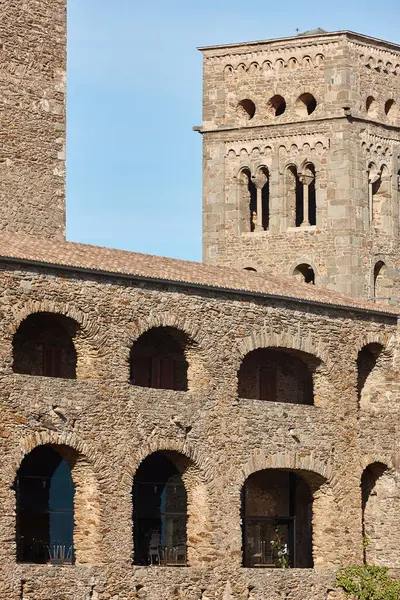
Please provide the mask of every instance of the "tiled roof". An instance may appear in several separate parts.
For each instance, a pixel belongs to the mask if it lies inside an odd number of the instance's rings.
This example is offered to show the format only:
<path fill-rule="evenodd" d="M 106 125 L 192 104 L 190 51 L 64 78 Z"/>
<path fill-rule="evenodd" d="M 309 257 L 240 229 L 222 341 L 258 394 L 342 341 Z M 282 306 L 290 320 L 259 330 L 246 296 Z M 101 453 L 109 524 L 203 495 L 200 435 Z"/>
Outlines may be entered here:
<path fill-rule="evenodd" d="M 41 238 L 1 233 L 0 238 L 0 259 L 5 260 L 39 263 L 44 265 L 91 271 L 199 286 L 218 289 L 280 297 L 305 302 L 313 302 L 356 309 L 396 315 L 399 311 L 392 307 L 356 299 L 322 288 L 301 282 L 291 278 L 199 263 L 83 244 L 70 242 L 57 242 Z"/>

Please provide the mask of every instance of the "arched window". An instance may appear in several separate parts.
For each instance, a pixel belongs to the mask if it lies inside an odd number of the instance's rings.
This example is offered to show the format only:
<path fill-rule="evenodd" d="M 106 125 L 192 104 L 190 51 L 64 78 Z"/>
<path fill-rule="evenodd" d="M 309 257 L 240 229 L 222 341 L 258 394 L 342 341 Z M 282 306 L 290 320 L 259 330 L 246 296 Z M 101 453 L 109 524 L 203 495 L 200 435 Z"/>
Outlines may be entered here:
<path fill-rule="evenodd" d="M 130 359 L 131 370 L 130 379 L 132 384 L 143 387 L 186 391 L 188 387 L 188 365 L 185 355 L 185 351 L 189 341 L 184 333 L 171 327 L 157 327 L 147 331 L 139 337 L 132 347 Z"/>
<path fill-rule="evenodd" d="M 380 462 L 371 463 L 364 471 L 361 480 L 362 510 L 362 517 L 363 535 L 366 542 L 364 549 L 364 563 L 389 566 L 393 564 L 394 557 L 398 557 L 398 541 L 395 531 L 395 525 L 398 521 L 399 504 L 396 481 L 393 475 L 386 465 Z"/>
<path fill-rule="evenodd" d="M 299 351 L 284 349 L 261 348 L 249 352 L 243 360 L 238 373 L 238 393 L 240 398 L 256 399 L 275 402 L 280 402 L 312 405 L 314 400 L 313 383 L 313 373 L 319 364 L 318 358 Z"/>
<path fill-rule="evenodd" d="M 74 530 L 74 487 L 69 466 L 59 453 L 49 446 L 40 446 L 32 451 L 22 462 L 16 478 L 17 516 L 17 560 L 21 562 L 67 564 L 74 562 L 73 534 Z"/>
<path fill-rule="evenodd" d="M 303 209 L 303 187 L 298 177 L 297 168 L 293 165 L 289 165 L 285 171 L 285 192 L 287 207 L 287 211 L 289 219 L 290 225 L 298 227 L 303 223 L 304 216 Z"/>
<path fill-rule="evenodd" d="M 378 343 L 370 343 L 362 348 L 358 353 L 357 362 L 357 381 L 358 399 L 360 408 L 369 408 L 374 405 L 378 405 L 379 401 L 380 395 L 385 387 L 385 366 L 384 362 L 383 346 Z"/>
<path fill-rule="evenodd" d="M 378 232 L 386 233 L 389 225 L 390 209 L 389 211 L 390 201 L 390 179 L 389 172 L 386 166 L 384 164 L 379 170 L 374 163 L 370 163 L 368 170 L 369 194 L 369 213 L 371 226 Z"/>
<path fill-rule="evenodd" d="M 306 263 L 302 263 L 297 266 L 294 271 L 293 274 L 298 280 L 307 283 L 315 284 L 315 274 L 314 270 L 310 265 Z"/>
<path fill-rule="evenodd" d="M 135 476 L 133 487 L 133 523 L 134 545 L 134 563 L 140 565 L 171 566 L 184 566 L 187 562 L 187 495 L 181 472 L 177 467 L 178 458 L 175 453 L 157 452 L 144 459 Z"/>
<path fill-rule="evenodd" d="M 379 261 L 374 265 L 373 282 L 373 296 L 374 300 L 382 303 L 386 304 L 390 303 L 392 290 L 393 283 L 392 279 L 388 276 L 387 267 L 383 261 Z"/>
<path fill-rule="evenodd" d="M 282 567 L 309 568 L 313 567 L 313 534 L 312 530 L 313 496 L 310 486 L 302 476 L 293 471 L 276 469 L 265 469 L 249 476 L 246 480 L 242 489 L 242 515 L 243 567 Z M 315 480 L 315 490 L 322 482 L 322 478 L 313 473 Z"/>
<path fill-rule="evenodd" d="M 36 313 L 27 317 L 20 325 L 14 336 L 13 343 L 13 371 L 17 373 L 40 376 L 71 378 L 76 378 L 76 366 L 77 358 L 73 340 L 77 333 L 79 327 L 75 321 L 62 315 L 50 313 Z"/>
<path fill-rule="evenodd" d="M 248 216 L 245 222 L 245 231 L 255 231 L 257 224 L 257 189 L 255 184 L 248 169 L 243 169 L 240 173 L 239 177 L 241 200 L 243 210 Z"/>

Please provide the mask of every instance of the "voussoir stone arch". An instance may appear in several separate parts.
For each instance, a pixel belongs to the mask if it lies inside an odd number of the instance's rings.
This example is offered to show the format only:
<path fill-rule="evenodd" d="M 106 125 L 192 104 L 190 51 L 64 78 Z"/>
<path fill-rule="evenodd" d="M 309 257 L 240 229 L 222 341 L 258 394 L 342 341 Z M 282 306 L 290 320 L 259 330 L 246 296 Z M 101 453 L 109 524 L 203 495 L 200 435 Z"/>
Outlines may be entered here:
<path fill-rule="evenodd" d="M 332 476 L 332 466 L 328 463 L 319 458 L 312 453 L 305 455 L 292 452 L 286 452 L 271 454 L 257 448 L 243 466 L 241 474 L 242 480 L 241 484 L 243 484 L 249 476 L 256 472 L 267 469 L 284 469 L 302 471 L 307 471 L 315 473 L 322 477 L 328 482 Z"/>
<path fill-rule="evenodd" d="M 10 490 L 14 483 L 23 460 L 28 454 L 40 446 L 50 446 L 64 458 L 69 465 L 74 486 L 74 545 L 77 564 L 100 564 L 103 560 L 101 525 L 102 519 L 102 506 L 101 489 L 105 483 L 107 476 L 107 467 L 100 457 L 90 447 L 71 432 L 57 433 L 50 431 L 41 431 L 22 439 L 10 463 L 14 467 L 9 482 Z"/>
<path fill-rule="evenodd" d="M 384 354 L 389 358 L 393 358 L 394 350 L 396 344 L 396 340 L 395 336 L 387 333 L 379 332 L 369 332 L 363 336 L 358 338 L 352 345 L 350 352 L 354 353 L 353 354 L 353 360 L 357 359 L 358 354 L 362 349 L 370 344 L 378 344 L 382 346 Z"/>
<path fill-rule="evenodd" d="M 97 358 L 110 352 L 107 342 L 107 331 L 102 331 L 101 327 L 97 321 L 89 315 L 81 311 L 74 306 L 69 304 L 59 303 L 53 302 L 45 299 L 37 302 L 29 300 L 21 307 L 17 307 L 13 309 L 14 318 L 11 323 L 10 330 L 10 336 L 11 340 L 24 320 L 33 315 L 43 313 L 66 317 L 76 322 L 79 327 L 76 335 L 73 341 L 77 354 L 78 379 L 95 379 L 98 375 Z"/>
<path fill-rule="evenodd" d="M 131 344 L 135 342 L 142 334 L 153 328 L 162 327 L 170 327 L 182 331 L 201 348 L 206 340 L 207 336 L 202 329 L 199 324 L 192 320 L 179 314 L 177 309 L 177 312 L 157 312 L 151 313 L 146 317 L 131 321 L 129 325 L 129 332 L 127 345 L 130 349 Z M 211 351 L 212 347 L 212 342 L 210 339 L 210 348 L 206 349 Z"/>
<path fill-rule="evenodd" d="M 134 455 L 126 460 L 122 475 L 123 486 L 131 486 L 132 480 L 141 464 L 147 457 L 156 452 L 171 452 L 176 453 L 188 459 L 193 465 L 201 482 L 208 485 L 212 483 L 214 479 L 214 469 L 208 457 L 204 455 L 195 447 L 186 440 L 182 440 L 170 438 L 164 438 L 162 439 L 153 439 L 148 443 L 141 445 L 140 450 Z"/>
<path fill-rule="evenodd" d="M 251 335 L 243 339 L 238 345 L 237 351 L 239 362 L 250 352 L 262 348 L 276 348 L 289 349 L 301 351 L 314 356 L 320 360 L 328 368 L 331 362 L 328 350 L 320 339 L 316 339 L 309 331 L 307 335 L 306 329 L 298 327 L 297 331 L 286 331 L 278 333 L 270 329 L 263 329 L 258 331 L 254 331 Z"/>
<path fill-rule="evenodd" d="M 13 309 L 14 316 L 14 320 L 11 325 L 11 332 L 12 334 L 16 332 L 23 321 L 32 314 L 41 313 L 50 313 L 62 315 L 70 318 L 77 322 L 80 326 L 84 335 L 92 337 L 98 335 L 100 328 L 97 322 L 85 313 L 68 304 L 60 304 L 48 300 L 44 300 L 39 302 L 27 301 L 22 308 L 18 308 Z"/>
<path fill-rule="evenodd" d="M 359 476 L 360 480 L 363 473 L 368 466 L 379 463 L 385 466 L 388 470 L 393 471 L 394 469 L 394 464 L 398 462 L 395 457 L 384 454 L 375 455 L 366 454 L 361 457 L 360 465 L 360 469 Z"/>
<path fill-rule="evenodd" d="M 319 273 L 313 262 L 309 257 L 301 256 L 296 260 L 296 261 L 291 264 L 287 272 L 288 276 L 293 276 L 295 272 L 297 267 L 302 264 L 306 264 L 310 266 L 313 270 L 316 277 Z"/>
<path fill-rule="evenodd" d="M 58 446 L 63 446 L 68 447 L 85 457 L 89 462 L 94 473 L 100 476 L 104 481 L 104 476 L 107 471 L 106 462 L 102 459 L 101 455 L 72 432 L 38 431 L 32 435 L 22 438 L 18 447 L 11 458 L 12 480 L 10 486 L 18 470 L 23 459 L 33 450 L 38 447 L 43 445 Z"/>

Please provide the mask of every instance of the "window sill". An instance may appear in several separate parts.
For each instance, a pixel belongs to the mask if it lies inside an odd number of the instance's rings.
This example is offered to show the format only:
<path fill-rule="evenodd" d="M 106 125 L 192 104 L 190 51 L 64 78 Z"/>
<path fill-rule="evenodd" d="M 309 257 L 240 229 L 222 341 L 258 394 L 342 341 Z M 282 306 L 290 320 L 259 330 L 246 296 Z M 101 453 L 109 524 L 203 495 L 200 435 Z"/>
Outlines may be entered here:
<path fill-rule="evenodd" d="M 287 233 L 296 233 L 303 232 L 310 233 L 314 233 L 318 230 L 316 225 L 311 225 L 309 226 L 289 227 L 287 229 Z"/>

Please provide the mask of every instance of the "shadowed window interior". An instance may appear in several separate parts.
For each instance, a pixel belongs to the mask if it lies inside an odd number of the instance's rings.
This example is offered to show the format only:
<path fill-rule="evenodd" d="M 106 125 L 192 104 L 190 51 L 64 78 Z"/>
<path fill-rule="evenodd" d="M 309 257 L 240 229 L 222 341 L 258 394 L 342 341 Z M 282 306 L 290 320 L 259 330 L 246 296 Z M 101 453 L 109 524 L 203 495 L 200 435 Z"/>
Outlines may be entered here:
<path fill-rule="evenodd" d="M 73 341 L 78 329 L 78 324 L 73 320 L 65 316 L 49 313 L 37 313 L 29 316 L 23 321 L 14 335 L 13 344 L 13 372 L 30 375 L 72 379 L 76 378 L 76 370 L 77 356 Z"/>
<path fill-rule="evenodd" d="M 254 473 L 248 477 L 242 489 L 242 527 L 243 567 L 285 568 L 289 567 L 302 568 L 313 568 L 312 545 L 312 508 L 313 498 L 309 486 L 302 477 L 293 472 L 275 469 L 267 469 Z"/>
<path fill-rule="evenodd" d="M 364 563 L 369 564 L 391 564 L 392 557 L 398 546 L 398 540 L 390 524 L 396 521 L 398 508 L 396 500 L 397 496 L 397 485 L 394 477 L 387 465 L 380 462 L 376 462 L 367 466 L 362 475 L 361 482 L 362 510 L 362 518 L 363 538 L 369 541 L 364 547 Z"/>
<path fill-rule="evenodd" d="M 159 327 L 153 328 L 141 335 L 132 347 L 130 359 L 130 380 L 132 384 L 143 387 L 187 391 L 188 387 L 188 379 L 187 375 L 188 365 L 185 355 L 188 339 L 184 333 L 171 327 Z"/>
<path fill-rule="evenodd" d="M 156 452 L 145 459 L 140 466 L 135 477 L 133 487 L 133 502 L 134 562 L 139 565 L 170 566 L 185 566 L 187 562 L 187 495 L 181 474 L 176 467 L 172 458 L 165 453 Z"/>
<path fill-rule="evenodd" d="M 294 271 L 293 274 L 298 280 L 307 283 L 315 284 L 315 274 L 314 270 L 310 265 L 306 263 L 302 263 L 297 266 Z"/>
<path fill-rule="evenodd" d="M 238 389 L 239 397 L 251 399 L 257 399 L 267 401 L 313 405 L 313 373 L 318 363 L 317 359 L 299 351 L 288 349 L 280 349 L 262 348 L 253 351 L 246 355 L 242 362 L 238 375 Z"/>
<path fill-rule="evenodd" d="M 74 487 L 69 466 L 59 453 L 49 446 L 40 446 L 32 451 L 22 462 L 17 474 L 15 485 L 17 508 L 16 514 L 17 560 L 21 562 L 37 563 L 70 564 L 74 562 L 73 538 L 74 524 Z"/>

